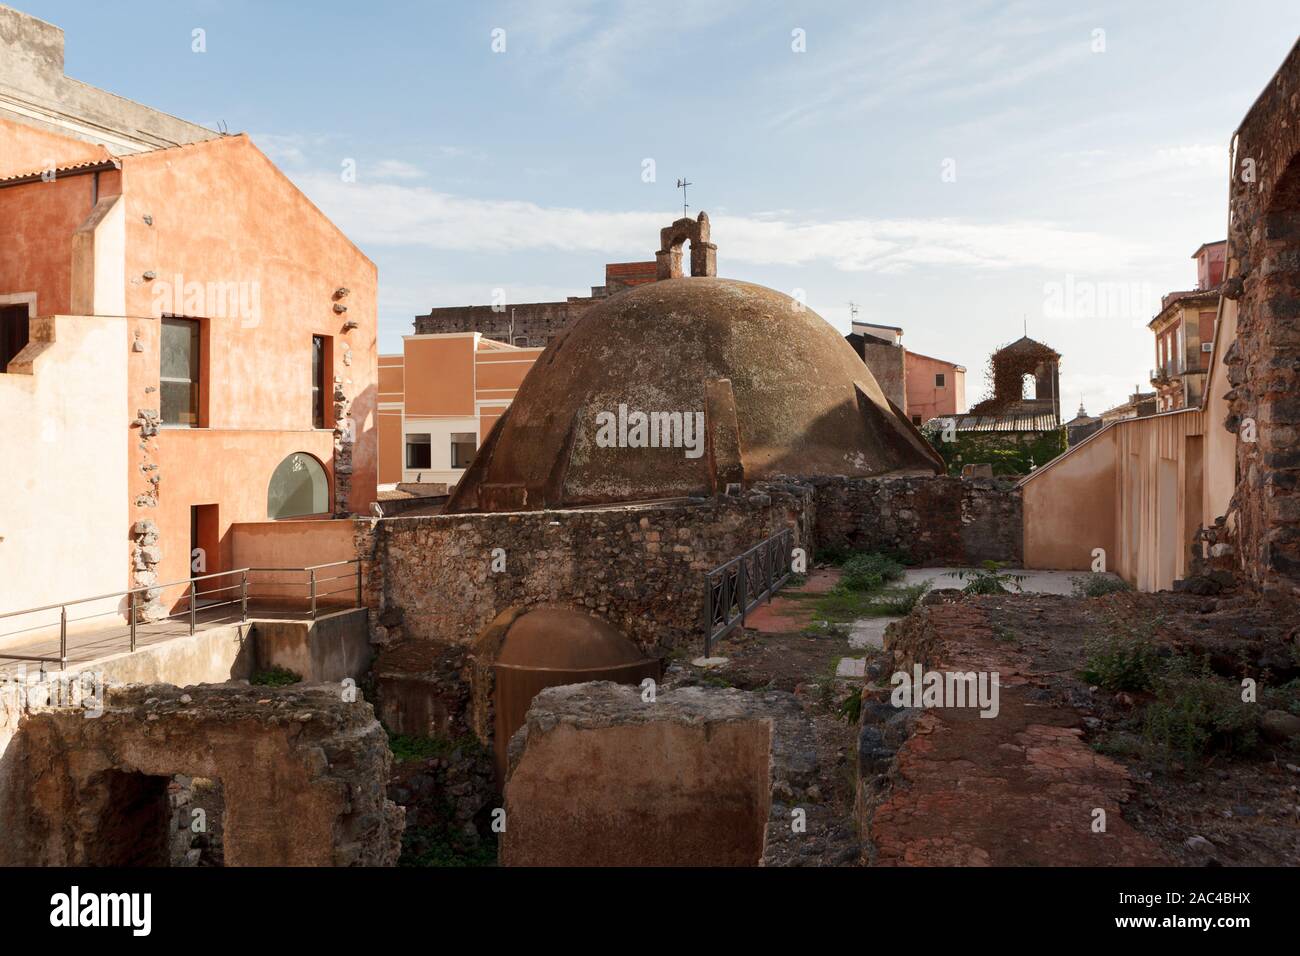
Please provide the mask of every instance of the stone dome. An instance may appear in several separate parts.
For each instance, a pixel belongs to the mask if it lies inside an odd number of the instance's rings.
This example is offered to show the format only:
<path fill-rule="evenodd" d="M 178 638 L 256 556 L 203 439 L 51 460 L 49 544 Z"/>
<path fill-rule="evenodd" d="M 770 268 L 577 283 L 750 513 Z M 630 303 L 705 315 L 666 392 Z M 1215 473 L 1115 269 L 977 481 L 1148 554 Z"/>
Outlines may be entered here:
<path fill-rule="evenodd" d="M 934 474 L 943 464 L 924 438 L 887 399 L 869 371 L 840 333 L 814 312 L 780 292 L 751 283 L 710 277 L 669 278 L 624 291 L 586 310 L 551 343 L 527 376 L 511 405 L 492 430 L 447 504 L 447 512 L 524 510 L 709 495 L 778 475 L 833 475 Z M 692 427 L 703 421 L 702 436 Z"/>
<path fill-rule="evenodd" d="M 633 642 L 609 622 L 573 608 L 537 607 L 529 610 L 511 609 L 496 618 L 493 625 L 505 625 L 499 637 L 499 650 L 495 659 L 496 664 L 537 669 L 562 669 L 614 668 L 641 663 L 646 659 Z"/>

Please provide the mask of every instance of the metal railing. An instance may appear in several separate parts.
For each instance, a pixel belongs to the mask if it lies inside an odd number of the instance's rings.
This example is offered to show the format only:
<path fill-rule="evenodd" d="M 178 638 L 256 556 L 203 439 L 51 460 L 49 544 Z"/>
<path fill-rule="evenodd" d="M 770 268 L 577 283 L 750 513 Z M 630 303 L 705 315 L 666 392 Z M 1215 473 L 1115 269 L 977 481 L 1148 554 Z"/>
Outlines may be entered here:
<path fill-rule="evenodd" d="M 724 637 L 738 625 L 742 626 L 748 613 L 765 600 L 770 601 L 771 597 L 789 578 L 793 537 L 791 529 L 786 528 L 717 568 L 706 573 L 705 606 L 705 657 L 712 656 L 712 643 Z"/>
<path fill-rule="evenodd" d="M 255 603 L 262 612 L 290 616 L 309 615 L 314 620 L 322 610 L 337 611 L 363 606 L 361 565 L 358 558 L 299 568 L 242 568 L 0 614 L 0 629 L 6 620 L 58 612 L 58 655 L 11 653 L 4 645 L 25 634 L 52 642 L 54 620 L 42 621 L 9 631 L 0 630 L 0 661 L 29 661 L 67 666 L 69 643 L 69 626 L 100 618 L 119 619 L 94 630 L 90 626 L 71 637 L 107 649 L 124 640 L 130 651 L 136 651 L 142 628 L 173 637 L 167 626 L 180 622 L 192 636 L 200 623 L 246 623 Z M 116 601 L 112 608 L 77 615 L 77 608 Z M 164 614 L 156 613 L 158 599 L 169 601 L 174 609 Z M 266 580 L 266 574 L 280 575 L 280 579 Z"/>

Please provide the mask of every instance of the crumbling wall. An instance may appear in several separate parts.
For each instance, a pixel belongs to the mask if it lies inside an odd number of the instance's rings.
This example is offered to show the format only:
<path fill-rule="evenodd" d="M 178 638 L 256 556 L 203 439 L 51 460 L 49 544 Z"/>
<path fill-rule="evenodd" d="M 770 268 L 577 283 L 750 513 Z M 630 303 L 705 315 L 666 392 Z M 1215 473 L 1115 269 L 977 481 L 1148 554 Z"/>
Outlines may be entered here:
<path fill-rule="evenodd" d="M 1300 589 L 1300 382 L 1300 51 L 1297 45 L 1249 112 L 1238 131 L 1230 196 L 1229 275 L 1222 294 L 1238 301 L 1237 337 L 1224 354 L 1231 389 L 1225 397 L 1231 411 L 1223 426 L 1237 435 L 1237 485 L 1230 512 L 1234 509 L 1240 562 L 1247 577 L 1258 586 Z"/>
<path fill-rule="evenodd" d="M 809 478 L 815 490 L 815 524 L 813 536 L 819 549 L 846 549 L 898 553 L 921 565 L 976 565 L 988 559 L 1019 567 L 1023 559 L 1023 513 L 1021 492 L 1016 481 L 927 476 L 899 478 Z"/>
<path fill-rule="evenodd" d="M 107 690 L 101 716 L 68 707 L 28 709 L 5 753 L 0 796 L 0 865 L 166 865 L 171 818 L 166 785 L 178 773 L 220 781 L 224 800 L 223 839 L 226 865 L 299 866 L 393 865 L 398 858 L 403 811 L 385 797 L 391 758 L 384 733 L 367 702 L 345 700 L 338 685 L 281 689 L 228 684 L 179 688 L 169 685 L 135 685 Z"/>

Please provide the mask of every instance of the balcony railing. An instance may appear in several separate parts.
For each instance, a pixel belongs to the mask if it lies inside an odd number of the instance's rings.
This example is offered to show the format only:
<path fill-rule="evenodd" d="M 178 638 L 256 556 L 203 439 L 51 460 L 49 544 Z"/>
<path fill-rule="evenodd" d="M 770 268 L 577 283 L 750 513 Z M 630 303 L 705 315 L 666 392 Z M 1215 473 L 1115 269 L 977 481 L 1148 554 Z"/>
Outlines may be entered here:
<path fill-rule="evenodd" d="M 339 611 L 363 606 L 361 565 L 358 558 L 299 568 L 242 568 L 0 614 L 0 661 L 29 661 L 67 666 L 71 641 L 80 641 L 84 646 L 109 647 L 118 642 L 135 652 L 142 631 L 171 637 L 194 634 L 200 624 L 246 623 L 251 616 L 309 617 L 314 620 L 322 611 Z M 22 653 L 23 647 L 9 646 L 26 635 L 38 643 L 51 643 L 57 625 L 58 653 Z M 143 595 L 156 591 L 163 595 L 173 593 L 173 611 L 157 616 Z M 7 621 L 34 617 L 45 619 L 6 631 Z M 95 610 L 93 606 L 115 601 L 111 610 Z M 180 633 L 172 633 L 167 626 L 180 624 Z M 85 623 L 103 619 L 103 627 Z"/>

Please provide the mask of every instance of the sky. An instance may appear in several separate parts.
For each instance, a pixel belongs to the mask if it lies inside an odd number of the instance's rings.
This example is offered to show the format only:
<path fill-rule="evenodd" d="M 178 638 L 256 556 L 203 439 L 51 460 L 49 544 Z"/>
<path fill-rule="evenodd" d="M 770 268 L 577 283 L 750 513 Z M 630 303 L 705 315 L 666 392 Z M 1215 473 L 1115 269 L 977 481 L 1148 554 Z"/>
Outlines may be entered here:
<path fill-rule="evenodd" d="M 246 133 L 379 266 L 380 349 L 398 352 L 415 316 L 437 306 L 488 304 L 498 288 L 509 303 L 563 299 L 602 284 L 604 262 L 652 260 L 660 228 L 681 215 L 683 176 L 691 213 L 709 212 L 721 276 L 757 282 L 798 297 L 845 333 L 854 302 L 859 319 L 902 327 L 907 348 L 966 366 L 968 405 L 985 397 L 987 355 L 1025 332 L 1061 352 L 1064 411 L 1081 399 L 1092 414 L 1124 401 L 1155 365 L 1149 322 L 1164 292 L 1195 287 L 1194 250 L 1226 235 L 1229 140 L 1300 33 L 1300 5 L 1293 0 L 1068 2 L 681 2 L 538 0 L 531 2 L 367 2 L 10 0 L 12 5 L 65 29 L 67 74 L 206 126 Z"/>

